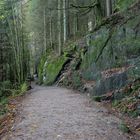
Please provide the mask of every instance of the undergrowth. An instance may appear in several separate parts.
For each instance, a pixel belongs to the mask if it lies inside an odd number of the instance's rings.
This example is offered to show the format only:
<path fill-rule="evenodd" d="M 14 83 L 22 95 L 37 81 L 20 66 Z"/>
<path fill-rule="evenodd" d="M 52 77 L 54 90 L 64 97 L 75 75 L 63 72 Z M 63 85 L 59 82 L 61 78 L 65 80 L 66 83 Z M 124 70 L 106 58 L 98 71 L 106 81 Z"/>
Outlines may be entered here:
<path fill-rule="evenodd" d="M 140 91 L 139 93 L 140 89 L 140 81 L 138 81 L 134 82 L 130 87 L 130 85 L 125 87 L 122 91 L 121 94 L 125 95 L 121 97 L 123 98 L 121 99 L 117 99 L 113 98 L 115 99 L 112 101 L 112 107 L 113 107 L 123 113 L 129 115 L 129 116 L 134 118 L 140 116 Z"/>
<path fill-rule="evenodd" d="M 27 86 L 28 87 L 26 83 L 24 83 L 20 85 L 14 85 L 9 81 L 3 81 L 5 82 L 0 82 L 0 116 L 1 116 L 8 112 L 8 105 L 10 97 L 15 97 L 23 95 L 27 90 Z"/>

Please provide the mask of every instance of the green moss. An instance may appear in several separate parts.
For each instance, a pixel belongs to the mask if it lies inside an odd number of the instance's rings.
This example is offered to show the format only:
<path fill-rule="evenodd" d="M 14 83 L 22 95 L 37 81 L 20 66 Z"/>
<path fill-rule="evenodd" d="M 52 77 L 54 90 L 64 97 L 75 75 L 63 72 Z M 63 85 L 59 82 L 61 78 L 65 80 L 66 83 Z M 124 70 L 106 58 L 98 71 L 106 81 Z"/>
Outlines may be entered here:
<path fill-rule="evenodd" d="M 48 66 L 47 64 L 45 72 L 46 74 L 46 80 L 44 82 L 45 85 L 52 85 L 55 81 L 61 70 L 62 70 L 63 66 L 68 59 L 67 57 L 61 56 L 60 57 L 52 58 L 50 59 L 52 60 L 48 60 Z"/>
<path fill-rule="evenodd" d="M 39 84 L 42 84 L 43 82 L 43 71 L 44 65 L 47 59 L 47 55 L 45 55 L 47 54 L 43 55 L 40 61 L 38 68 L 38 76 L 39 80 L 38 78 L 39 82 L 38 80 Z"/>
<path fill-rule="evenodd" d="M 118 2 L 116 6 L 116 8 L 120 10 L 120 11 L 124 11 L 125 10 L 129 7 L 131 6 L 129 5 L 131 5 L 136 1 L 134 0 L 118 0 Z"/>
<path fill-rule="evenodd" d="M 67 54 L 75 52 L 76 48 L 76 45 L 74 44 L 70 44 L 72 45 L 69 45 L 65 48 L 63 50 L 64 56 Z"/>
<path fill-rule="evenodd" d="M 82 77 L 86 80 L 92 80 L 91 71 L 90 70 L 86 70 L 85 72 L 85 69 L 82 73 Z"/>
<path fill-rule="evenodd" d="M 89 48 L 88 52 L 83 60 L 82 67 L 82 68 L 87 69 L 87 67 L 91 66 L 92 63 L 95 62 L 98 56 L 102 49 L 103 48 L 108 36 L 108 34 L 103 35 L 101 34 L 100 36 L 95 39 L 90 41 Z"/>
<path fill-rule="evenodd" d="M 125 26 L 132 29 L 135 28 L 137 28 L 135 27 L 139 24 L 140 20 L 140 15 L 134 15 L 133 19 L 128 21 L 126 25 Z"/>
<path fill-rule="evenodd" d="M 140 38 L 136 39 L 132 38 L 130 38 L 126 39 L 123 43 L 123 44 L 128 46 L 127 51 L 126 49 L 127 55 L 133 55 L 131 54 L 135 55 L 139 55 L 140 53 Z"/>
<path fill-rule="evenodd" d="M 105 43 L 107 38 L 106 37 L 102 38 L 102 37 L 97 39 L 92 43 L 94 47 L 95 46 L 96 46 L 92 54 L 90 54 L 94 57 L 92 57 L 94 61 L 95 61 L 101 51 L 103 46 L 104 46 Z"/>

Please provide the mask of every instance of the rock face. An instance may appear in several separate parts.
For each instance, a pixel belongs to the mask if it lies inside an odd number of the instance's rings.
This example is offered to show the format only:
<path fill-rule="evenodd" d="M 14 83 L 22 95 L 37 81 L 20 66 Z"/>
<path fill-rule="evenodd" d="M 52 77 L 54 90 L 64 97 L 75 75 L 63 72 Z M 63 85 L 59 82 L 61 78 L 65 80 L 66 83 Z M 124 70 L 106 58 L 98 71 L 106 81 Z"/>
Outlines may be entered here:
<path fill-rule="evenodd" d="M 130 8 L 124 12 L 117 13 L 108 18 L 103 21 L 101 25 L 97 27 L 94 31 L 72 45 L 68 46 L 66 50 L 63 51 L 63 56 L 60 56 L 65 60 L 64 62 L 62 58 L 59 64 L 59 57 L 55 59 L 60 66 L 58 69 L 54 62 L 50 61 L 50 65 L 48 60 L 48 65 L 46 68 L 46 76 L 51 78 L 52 72 L 51 68 L 59 70 L 52 76 L 54 80 L 51 80 L 51 84 L 57 79 L 59 79 L 58 84 L 60 83 L 67 86 L 72 86 L 76 88 L 87 90 L 92 94 L 97 96 L 113 92 L 111 91 L 117 90 L 137 79 L 140 78 L 140 19 L 140 2 L 137 3 Z M 70 59 L 69 64 L 63 65 L 67 59 Z M 89 86 L 83 86 L 87 84 Z M 58 78 L 58 73 L 60 77 Z"/>
<path fill-rule="evenodd" d="M 140 3 L 136 3 L 138 4 L 132 7 L 124 13 L 123 14 L 119 13 L 106 20 L 94 33 L 92 33 L 86 37 L 87 40 L 88 50 L 82 61 L 81 68 L 82 78 L 88 81 L 95 81 L 96 85 L 95 83 L 93 89 L 89 91 L 94 95 L 101 95 L 110 92 L 114 90 L 119 89 L 127 84 L 129 84 L 134 80 L 140 77 L 139 72 L 140 74 L 140 11 L 138 10 L 140 6 Z"/>

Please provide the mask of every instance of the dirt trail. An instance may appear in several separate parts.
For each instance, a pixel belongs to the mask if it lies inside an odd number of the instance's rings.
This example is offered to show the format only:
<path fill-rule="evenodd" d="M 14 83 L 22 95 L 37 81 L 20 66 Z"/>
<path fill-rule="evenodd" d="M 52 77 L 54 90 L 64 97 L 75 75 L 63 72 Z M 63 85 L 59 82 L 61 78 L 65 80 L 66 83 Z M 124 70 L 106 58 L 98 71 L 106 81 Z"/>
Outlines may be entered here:
<path fill-rule="evenodd" d="M 74 91 L 61 88 L 57 87 L 42 87 L 36 86 L 32 91 L 32 93 L 27 95 L 27 97 L 23 100 L 22 105 L 22 112 L 20 117 L 21 119 L 16 121 L 12 129 L 11 133 L 1 140 L 128 140 L 129 138 L 125 135 L 120 132 L 118 128 L 120 121 L 119 119 L 109 114 L 107 110 L 96 103 L 90 102 L 89 98 L 74 92 Z"/>

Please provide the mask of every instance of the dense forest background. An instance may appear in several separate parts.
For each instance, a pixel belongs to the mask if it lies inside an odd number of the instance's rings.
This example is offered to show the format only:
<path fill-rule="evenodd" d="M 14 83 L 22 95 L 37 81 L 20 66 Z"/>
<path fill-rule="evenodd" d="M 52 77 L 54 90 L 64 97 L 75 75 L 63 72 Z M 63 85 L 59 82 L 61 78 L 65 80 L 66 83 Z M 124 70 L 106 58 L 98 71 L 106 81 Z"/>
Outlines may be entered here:
<path fill-rule="evenodd" d="M 37 0 L 12 0 L 1 0 L 0 5 L 1 43 L 0 54 L 1 52 L 0 67 L 0 81 L 5 81 L 9 80 L 15 83 L 23 83 L 29 73 L 30 74 L 37 73 L 37 69 L 41 56 L 50 51 L 54 51 L 54 55 L 61 55 L 63 52 L 63 48 L 72 42 L 85 35 L 91 32 L 101 23 L 103 19 L 110 16 L 115 13 L 119 11 L 125 10 L 128 6 L 134 2 L 134 0 L 85 0 Z"/>

